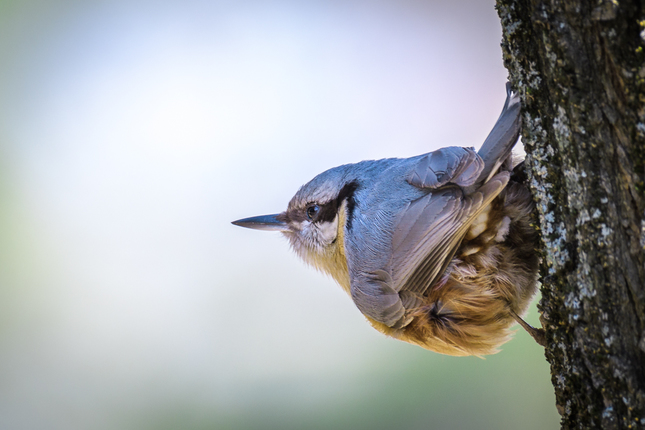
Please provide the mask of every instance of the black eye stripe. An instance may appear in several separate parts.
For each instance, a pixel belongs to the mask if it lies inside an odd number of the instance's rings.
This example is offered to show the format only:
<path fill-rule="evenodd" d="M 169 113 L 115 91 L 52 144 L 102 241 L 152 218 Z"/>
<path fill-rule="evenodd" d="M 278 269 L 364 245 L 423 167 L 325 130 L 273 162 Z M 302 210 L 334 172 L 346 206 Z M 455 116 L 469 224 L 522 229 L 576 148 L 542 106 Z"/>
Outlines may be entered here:
<path fill-rule="evenodd" d="M 341 189 L 337 198 L 338 204 L 342 203 L 343 200 L 348 199 L 353 199 L 353 197 L 354 193 L 358 187 L 358 182 L 354 181 L 345 184 L 342 189 Z"/>
<path fill-rule="evenodd" d="M 317 222 L 329 222 L 333 221 L 336 216 L 337 212 L 337 204 L 335 200 L 320 206 L 318 213 L 314 220 Z"/>
<path fill-rule="evenodd" d="M 355 204 L 354 197 L 354 193 L 358 187 L 358 182 L 353 181 L 346 184 L 341 190 L 337 198 L 325 204 L 319 206 L 318 212 L 314 219 L 315 222 L 332 222 L 336 216 L 340 205 L 342 205 L 343 201 L 347 200 L 348 218 L 347 222 L 348 224 L 348 228 L 351 228 L 351 221 Z"/>
<path fill-rule="evenodd" d="M 353 181 L 346 184 L 341 190 L 337 199 L 339 206 L 343 200 L 347 200 L 347 217 L 346 226 L 347 230 L 351 230 L 354 213 L 355 205 L 355 200 L 354 195 L 359 186 L 358 182 Z"/>

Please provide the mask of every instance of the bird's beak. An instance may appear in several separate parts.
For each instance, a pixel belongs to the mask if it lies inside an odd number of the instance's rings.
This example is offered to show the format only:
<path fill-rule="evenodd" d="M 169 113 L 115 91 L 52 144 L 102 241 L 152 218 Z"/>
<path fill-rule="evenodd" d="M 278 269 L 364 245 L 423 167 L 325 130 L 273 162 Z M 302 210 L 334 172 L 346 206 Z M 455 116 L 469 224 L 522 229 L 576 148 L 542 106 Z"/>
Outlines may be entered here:
<path fill-rule="evenodd" d="M 278 214 L 272 214 L 241 219 L 232 222 L 232 224 L 243 227 L 248 228 L 260 230 L 280 231 L 284 231 L 288 230 L 288 224 L 276 218 Z"/>

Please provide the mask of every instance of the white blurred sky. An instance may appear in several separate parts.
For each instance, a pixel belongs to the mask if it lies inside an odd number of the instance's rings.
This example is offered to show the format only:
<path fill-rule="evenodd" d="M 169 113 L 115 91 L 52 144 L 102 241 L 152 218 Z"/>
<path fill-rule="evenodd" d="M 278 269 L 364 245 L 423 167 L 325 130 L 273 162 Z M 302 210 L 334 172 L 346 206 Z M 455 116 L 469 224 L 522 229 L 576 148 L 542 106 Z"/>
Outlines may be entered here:
<path fill-rule="evenodd" d="M 0 6 L 0 179 L 2 203 L 0 262 L 3 325 L 0 331 L 0 420 L 23 428 L 48 422 L 55 428 L 67 428 L 60 408 L 89 421 L 105 416 L 104 428 L 112 427 L 114 411 L 188 396 L 201 403 L 242 409 L 256 383 L 281 378 L 308 378 L 324 385 L 326 378 L 346 378 L 365 369 L 370 357 L 414 347 L 390 341 L 373 331 L 336 284 L 299 262 L 278 234 L 242 230 L 229 223 L 237 218 L 281 211 L 300 185 L 328 167 L 364 159 L 414 155 L 449 145 L 480 146 L 502 108 L 506 75 L 499 46 L 501 32 L 493 1 L 353 1 L 267 2 L 147 1 L 93 2 L 27 0 Z"/>

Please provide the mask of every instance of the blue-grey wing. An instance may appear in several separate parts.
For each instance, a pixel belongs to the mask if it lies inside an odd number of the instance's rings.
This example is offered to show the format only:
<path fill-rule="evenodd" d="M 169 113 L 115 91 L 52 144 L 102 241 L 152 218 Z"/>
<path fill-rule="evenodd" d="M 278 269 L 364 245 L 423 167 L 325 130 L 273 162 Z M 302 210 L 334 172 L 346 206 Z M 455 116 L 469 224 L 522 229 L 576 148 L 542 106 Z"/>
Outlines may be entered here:
<path fill-rule="evenodd" d="M 366 315 L 390 327 L 402 327 L 410 322 L 406 311 L 417 306 L 425 292 L 439 280 L 474 220 L 506 186 L 510 177 L 510 169 L 499 169 L 508 159 L 519 135 L 520 119 L 520 106 L 517 94 L 512 94 L 507 84 L 507 99 L 501 114 L 478 154 L 470 148 L 453 147 L 443 148 L 421 157 L 408 173 L 406 180 L 410 185 L 428 191 L 424 196 L 413 199 L 397 210 L 391 223 L 381 226 L 381 231 L 389 232 L 390 242 L 386 244 L 361 237 L 361 247 L 348 243 L 348 252 L 353 253 L 349 270 L 352 298 L 359 309 Z M 386 255 L 390 258 L 386 261 L 375 259 L 376 255 Z M 366 249 L 370 250 L 370 258 L 363 255 Z"/>
<path fill-rule="evenodd" d="M 455 147 L 446 147 L 424 155 L 413 168 L 407 179 L 410 184 L 420 188 L 436 189 L 450 183 L 465 187 L 473 185 L 477 180 L 484 168 L 484 163 L 480 156 L 471 148 Z"/>
<path fill-rule="evenodd" d="M 510 172 L 503 172 L 496 175 L 488 182 L 471 194 L 465 195 L 460 188 L 452 186 L 445 187 L 412 202 L 408 206 L 397 218 L 392 238 L 392 249 L 390 267 L 393 289 L 399 292 L 400 296 L 407 296 L 405 301 L 413 301 L 414 297 L 420 297 L 439 280 L 474 220 L 505 187 L 510 177 Z"/>
<path fill-rule="evenodd" d="M 409 323 L 408 310 L 418 306 L 422 295 L 440 278 L 474 220 L 506 186 L 510 176 L 510 172 L 503 172 L 496 175 L 487 183 L 471 194 L 465 195 L 459 187 L 451 185 L 440 188 L 406 204 L 393 219 L 392 224 L 387 227 L 392 233 L 391 240 L 387 245 L 372 243 L 363 236 L 360 250 L 350 243 L 346 244 L 351 255 L 350 279 L 352 299 L 363 314 L 390 327 L 402 327 Z M 382 262 L 375 262 L 366 256 L 366 251 L 380 247 L 381 253 L 390 257 Z"/>

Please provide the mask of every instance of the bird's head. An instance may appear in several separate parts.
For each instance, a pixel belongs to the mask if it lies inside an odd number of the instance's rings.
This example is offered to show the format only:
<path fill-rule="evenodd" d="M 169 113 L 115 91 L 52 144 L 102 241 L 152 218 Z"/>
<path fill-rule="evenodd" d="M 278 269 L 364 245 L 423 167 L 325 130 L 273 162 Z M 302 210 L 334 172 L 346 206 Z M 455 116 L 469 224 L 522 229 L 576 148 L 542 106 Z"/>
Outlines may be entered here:
<path fill-rule="evenodd" d="M 320 174 L 299 189 L 289 203 L 287 208 L 283 213 L 252 217 L 234 221 L 233 224 L 243 227 L 261 230 L 279 231 L 286 236 L 295 252 L 305 261 L 318 269 L 331 275 L 345 288 L 349 289 L 349 279 L 344 249 L 344 240 L 345 228 L 352 220 L 355 203 L 355 192 L 359 186 L 358 181 L 348 176 L 351 164 L 331 169 Z"/>

